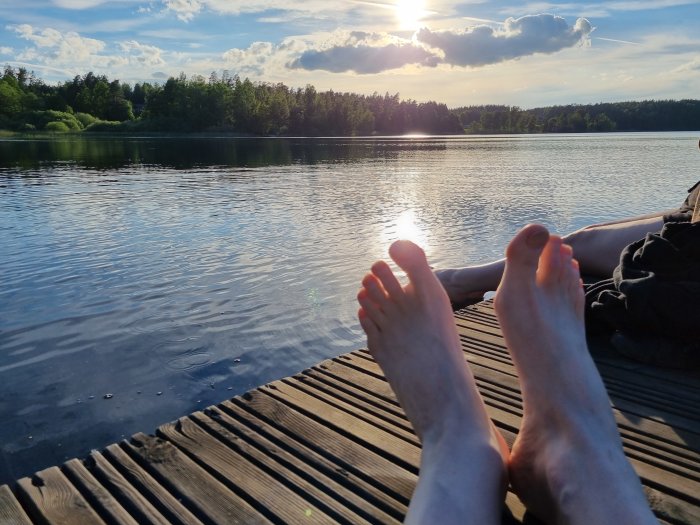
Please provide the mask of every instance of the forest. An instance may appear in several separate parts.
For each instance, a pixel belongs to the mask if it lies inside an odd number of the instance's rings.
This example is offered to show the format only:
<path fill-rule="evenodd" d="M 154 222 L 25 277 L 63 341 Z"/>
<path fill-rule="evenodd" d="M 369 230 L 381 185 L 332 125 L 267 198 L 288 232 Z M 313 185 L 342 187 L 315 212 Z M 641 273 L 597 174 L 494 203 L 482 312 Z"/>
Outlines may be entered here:
<path fill-rule="evenodd" d="M 218 76 L 214 73 L 207 79 L 200 76 L 171 78 L 162 84 L 137 83 L 133 86 L 90 73 L 53 87 L 25 70 L 6 67 L 0 82 L 0 128 L 21 131 L 81 131 L 228 132 L 250 135 L 343 136 L 370 135 L 390 135 L 410 133 L 443 134 L 464 133 L 458 118 L 442 103 L 399 100 L 399 95 L 361 95 L 331 91 L 319 92 L 312 86 L 294 89 L 282 84 L 255 82 L 235 76 Z"/>
<path fill-rule="evenodd" d="M 524 133 L 568 133 L 624 131 L 700 131 L 700 100 L 648 100 L 633 102 L 602 103 L 586 105 L 577 105 L 555 106 L 523 110 L 517 107 L 492 105 L 460 107 L 452 110 L 459 118 L 466 133 L 477 134 Z"/>
<path fill-rule="evenodd" d="M 367 95 L 329 91 L 318 92 L 311 84 L 303 88 L 291 88 L 281 83 L 256 82 L 236 76 L 211 74 L 208 79 L 199 75 L 172 77 L 163 83 L 123 83 L 91 72 L 56 85 L 49 84 L 25 69 L 6 66 L 0 79 L 0 129 L 22 132 L 164 132 L 168 133 L 219 132 L 264 136 L 350 136 L 422 134 L 461 134 L 643 131 L 700 130 L 700 100 L 662 100 L 545 107 L 525 110 L 511 106 L 465 106 L 450 110 L 444 103 L 400 100 L 399 94 Z"/>

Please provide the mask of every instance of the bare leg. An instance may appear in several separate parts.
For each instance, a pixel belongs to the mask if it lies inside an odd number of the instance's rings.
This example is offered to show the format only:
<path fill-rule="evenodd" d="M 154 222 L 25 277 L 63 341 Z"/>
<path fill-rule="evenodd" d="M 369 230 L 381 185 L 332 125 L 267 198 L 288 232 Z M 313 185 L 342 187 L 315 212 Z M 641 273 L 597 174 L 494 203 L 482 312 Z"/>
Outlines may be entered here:
<path fill-rule="evenodd" d="M 384 261 L 375 263 L 370 274 L 363 279 L 362 288 L 358 294 L 360 322 L 367 335 L 369 349 L 383 370 L 423 445 L 419 480 L 408 510 L 407 523 L 435 523 L 443 524 L 471 522 L 482 524 L 500 524 L 500 513 L 505 494 L 507 450 L 502 438 L 491 424 L 460 345 L 448 297 L 427 263 L 424 252 L 410 241 L 397 241 L 390 247 L 390 255 L 409 276 L 409 284 L 402 286 Z"/>
<path fill-rule="evenodd" d="M 629 244 L 645 237 L 647 233 L 660 231 L 664 223 L 662 216 L 652 216 L 637 219 L 633 221 L 609 223 L 588 227 L 572 233 L 564 237 L 564 241 L 573 248 L 574 254 L 580 265 L 581 271 L 590 275 L 602 277 L 611 277 L 613 271 L 619 264 L 621 251 Z"/>
<path fill-rule="evenodd" d="M 486 292 L 495 290 L 500 282 L 505 266 L 505 259 L 486 264 L 461 268 L 454 268 L 436 270 L 435 273 L 447 293 L 452 304 L 456 307 L 461 307 L 481 301 Z"/>
<path fill-rule="evenodd" d="M 660 231 L 663 226 L 663 219 L 660 213 L 591 226 L 576 231 L 564 237 L 565 242 L 571 246 L 578 261 L 582 272 L 589 275 L 601 277 L 610 277 L 614 269 L 618 264 L 621 252 L 628 244 L 644 237 L 647 233 Z M 435 274 L 441 282 L 454 306 L 461 307 L 481 300 L 485 292 L 496 290 L 501 280 L 505 266 L 505 258 L 484 265 L 436 270 Z"/>
<path fill-rule="evenodd" d="M 496 312 L 520 378 L 524 407 L 523 423 L 513 448 L 509 467 L 511 485 L 530 511 L 549 523 L 584 524 L 637 524 L 656 523 L 643 494 L 639 480 L 625 457 L 604 385 L 587 349 L 583 321 L 584 299 L 576 261 L 572 259 L 572 250 L 541 226 L 530 225 L 517 234 L 506 250 L 506 269 L 495 299 Z"/>

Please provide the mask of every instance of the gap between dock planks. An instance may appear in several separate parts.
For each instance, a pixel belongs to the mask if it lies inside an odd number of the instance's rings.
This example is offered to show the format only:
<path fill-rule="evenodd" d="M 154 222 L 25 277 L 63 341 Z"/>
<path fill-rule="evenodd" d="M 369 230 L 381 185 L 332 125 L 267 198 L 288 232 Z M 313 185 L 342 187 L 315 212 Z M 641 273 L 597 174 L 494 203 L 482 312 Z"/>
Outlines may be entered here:
<path fill-rule="evenodd" d="M 293 523 L 390 524 L 402 521 L 418 476 L 420 445 L 378 366 L 366 351 L 358 351 L 321 363 L 295 376 L 277 381 L 160 427 L 153 436 L 139 434 L 80 460 L 75 459 L 0 488 L 0 525 L 55 524 L 268 524 Z M 610 395 L 626 452 L 643 483 L 651 506 L 663 524 L 700 524 L 700 383 L 697 376 L 654 369 L 601 354 L 596 359 Z M 511 446 L 521 423 L 522 404 L 515 370 L 506 349 L 490 301 L 455 313 L 462 345 L 492 419 Z M 508 492 L 503 523 L 521 523 L 525 511 L 518 498 Z"/>

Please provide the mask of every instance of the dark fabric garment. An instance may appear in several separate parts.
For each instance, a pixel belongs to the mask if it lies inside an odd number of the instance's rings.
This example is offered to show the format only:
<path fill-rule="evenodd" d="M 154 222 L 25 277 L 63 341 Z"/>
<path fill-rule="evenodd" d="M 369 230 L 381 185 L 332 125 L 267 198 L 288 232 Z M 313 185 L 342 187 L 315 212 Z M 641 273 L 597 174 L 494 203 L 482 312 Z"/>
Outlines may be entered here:
<path fill-rule="evenodd" d="M 690 221 L 699 195 L 700 195 L 700 180 L 688 190 L 688 196 L 676 212 L 663 216 L 664 222 L 677 222 Z"/>
<path fill-rule="evenodd" d="M 626 247 L 622 252 L 619 266 L 614 270 L 612 278 L 588 286 L 586 292 L 586 319 L 589 330 L 596 333 L 611 331 L 613 344 L 624 354 L 646 362 L 666 366 L 697 366 L 700 362 L 700 250 L 700 223 L 691 224 L 690 219 L 700 191 L 700 182 L 689 190 L 689 196 L 677 212 L 668 216 L 661 232 L 650 234 Z"/>

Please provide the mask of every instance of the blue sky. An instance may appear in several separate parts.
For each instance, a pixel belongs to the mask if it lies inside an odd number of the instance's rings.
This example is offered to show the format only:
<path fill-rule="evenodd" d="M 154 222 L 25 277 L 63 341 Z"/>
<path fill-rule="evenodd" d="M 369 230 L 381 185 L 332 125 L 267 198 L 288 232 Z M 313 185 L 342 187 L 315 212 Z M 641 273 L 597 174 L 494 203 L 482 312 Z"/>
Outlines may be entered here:
<path fill-rule="evenodd" d="M 440 101 L 452 106 L 494 103 L 531 107 L 554 104 L 649 99 L 700 98 L 700 0 L 633 0 L 548 3 L 469 0 L 459 3 L 425 0 L 265 0 L 261 1 L 217 0 L 0 0 L 0 63 L 26 67 L 52 83 L 91 71 L 132 83 L 139 81 L 161 82 L 182 72 L 207 76 L 213 71 L 298 87 L 312 84 L 323 90 L 400 93 L 403 98 Z"/>

